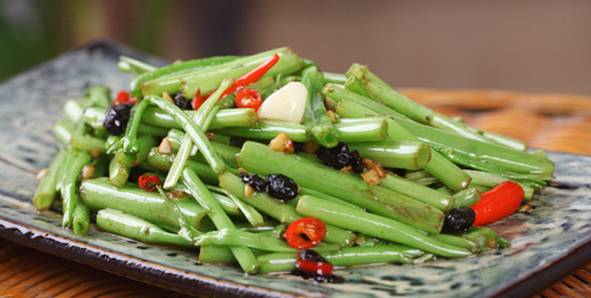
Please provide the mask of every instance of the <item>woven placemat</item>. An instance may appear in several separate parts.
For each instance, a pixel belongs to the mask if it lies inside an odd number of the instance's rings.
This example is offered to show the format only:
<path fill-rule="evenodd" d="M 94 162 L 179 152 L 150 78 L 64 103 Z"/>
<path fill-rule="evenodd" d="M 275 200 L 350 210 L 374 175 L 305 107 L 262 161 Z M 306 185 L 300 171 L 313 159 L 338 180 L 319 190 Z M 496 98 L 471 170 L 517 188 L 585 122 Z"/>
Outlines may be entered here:
<path fill-rule="evenodd" d="M 514 92 L 487 90 L 455 90 L 405 89 L 401 90 L 410 97 L 444 114 L 451 116 L 461 116 L 469 124 L 488 131 L 504 134 L 524 140 L 531 146 L 548 150 L 591 155 L 591 96 L 584 96 L 553 94 L 533 94 Z M 177 294 L 106 273 L 86 266 L 68 261 L 0 240 L 0 297 L 182 297 Z M 591 297 L 591 263 L 540 293 L 535 297 Z"/>

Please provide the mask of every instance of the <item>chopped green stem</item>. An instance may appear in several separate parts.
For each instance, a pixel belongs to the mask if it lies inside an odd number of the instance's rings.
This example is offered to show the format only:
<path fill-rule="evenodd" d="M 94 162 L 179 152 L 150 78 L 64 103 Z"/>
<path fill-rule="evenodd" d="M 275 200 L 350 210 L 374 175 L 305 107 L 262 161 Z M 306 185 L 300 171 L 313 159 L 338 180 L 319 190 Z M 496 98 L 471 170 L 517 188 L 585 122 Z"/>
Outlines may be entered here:
<path fill-rule="evenodd" d="M 364 88 L 370 96 L 369 98 L 373 99 L 420 123 L 428 124 L 441 129 L 452 131 L 470 139 L 493 143 L 484 137 L 479 131 L 464 124 L 464 123 L 452 120 L 428 108 L 397 92 L 365 67 L 358 64 L 353 64 L 347 72 L 347 77 L 354 77 L 362 83 Z"/>
<path fill-rule="evenodd" d="M 88 207 L 82 202 L 78 202 L 76 206 L 73 214 L 72 229 L 74 234 L 78 236 L 83 236 L 87 235 L 90 227 L 90 213 Z"/>
<path fill-rule="evenodd" d="M 105 116 L 106 110 L 106 108 L 96 107 L 88 107 L 86 110 L 85 108 L 82 118 L 83 121 L 87 124 L 94 128 L 98 128 L 103 126 L 103 121 Z"/>
<path fill-rule="evenodd" d="M 505 248 L 510 246 L 510 242 L 505 239 L 501 237 L 493 230 L 489 228 L 483 227 L 478 227 L 470 229 L 472 230 L 463 236 L 469 240 L 475 243 L 479 246 L 481 251 L 485 251 L 489 249 Z"/>
<path fill-rule="evenodd" d="M 225 128 L 217 130 L 216 131 L 227 135 L 259 140 L 271 140 L 281 133 L 286 133 L 292 141 L 299 142 L 304 142 L 309 140 L 308 131 L 305 126 L 297 123 L 277 121 L 260 121 L 256 124 L 249 127 L 239 127 Z"/>
<path fill-rule="evenodd" d="M 456 193 L 453 196 L 453 208 L 468 207 L 472 206 L 480 200 L 480 193 L 477 188 L 471 186 L 466 189 Z"/>
<path fill-rule="evenodd" d="M 303 187 L 300 187 L 300 193 L 303 195 L 308 195 L 315 196 L 315 197 L 327 200 L 344 205 L 345 205 L 352 208 L 356 208 L 360 210 L 364 210 L 363 208 L 351 203 L 346 201 L 324 193 L 322 192 L 307 188 Z"/>
<path fill-rule="evenodd" d="M 130 155 L 123 152 L 118 152 L 113 159 L 111 159 L 109 166 L 109 180 L 112 185 L 119 187 L 124 185 L 128 180 L 131 170 L 131 166 L 121 160 L 130 160 L 134 159 Z"/>
<path fill-rule="evenodd" d="M 199 230 L 197 230 L 189 220 L 185 217 L 181 208 L 176 198 L 172 198 L 164 192 L 161 186 L 156 186 L 157 191 L 161 198 L 164 199 L 167 205 L 171 206 L 171 210 L 173 211 L 173 216 L 177 219 L 178 225 L 180 228 L 177 233 L 178 235 L 182 237 L 186 240 L 192 242 L 192 239 L 202 234 Z"/>
<path fill-rule="evenodd" d="M 241 213 L 239 208 L 237 204 L 230 198 L 227 196 L 215 192 L 211 194 L 213 195 L 213 197 L 219 202 L 221 206 L 227 214 L 234 215 L 238 215 Z"/>
<path fill-rule="evenodd" d="M 89 136 L 77 135 L 73 135 L 70 139 L 70 143 L 73 148 L 81 150 L 92 151 L 96 151 L 101 153 L 105 153 L 105 144 L 106 142 L 102 139 Z"/>
<path fill-rule="evenodd" d="M 321 252 L 322 256 L 333 265 L 346 267 L 351 266 L 385 263 L 408 264 L 412 263 L 417 254 L 421 255 L 424 253 L 419 250 L 400 245 L 390 244 L 392 245 L 382 245 L 359 247 L 349 247 L 333 252 Z M 276 272 L 282 272 L 291 271 L 295 269 L 296 256 L 292 253 L 272 253 L 259 256 L 258 259 L 261 264 L 261 272 L 265 273 Z"/>
<path fill-rule="evenodd" d="M 167 129 L 162 128 L 149 125 L 145 124 L 143 124 L 139 127 L 138 132 L 141 134 L 145 134 L 150 135 L 156 137 L 163 137 L 167 135 L 168 131 Z"/>
<path fill-rule="evenodd" d="M 388 125 L 386 119 L 373 118 L 369 118 L 347 119 L 343 118 L 334 125 L 337 132 L 337 136 L 338 140 L 347 143 L 380 141 L 385 140 L 388 136 Z"/>
<path fill-rule="evenodd" d="M 416 170 L 424 168 L 429 162 L 431 159 L 431 151 L 429 146 L 423 143 L 414 141 L 385 141 L 381 142 L 361 143 L 354 143 L 348 144 L 350 149 L 358 151 L 361 156 L 375 161 L 386 167 L 393 168 L 398 168 L 412 170 Z"/>
<path fill-rule="evenodd" d="M 212 91 L 225 79 L 236 79 L 247 73 L 266 61 L 275 54 L 279 54 L 280 60 L 264 76 L 274 76 L 280 73 L 286 75 L 300 70 L 302 66 L 302 60 L 290 50 L 286 48 L 280 48 L 251 56 L 239 58 L 229 62 L 214 66 L 196 69 L 191 71 L 175 73 L 145 81 L 140 87 L 143 95 L 159 95 L 165 92 L 172 94 L 180 92 L 187 98 L 192 98 L 199 87 L 201 94 L 206 94 Z"/>
<path fill-rule="evenodd" d="M 204 245 L 206 246 L 201 246 L 199 250 L 199 254 L 198 258 L 201 263 L 223 263 L 230 264 L 235 262 L 235 260 L 230 249 L 224 246 L 218 246 Z"/>
<path fill-rule="evenodd" d="M 447 187 L 446 186 L 442 186 L 436 189 L 439 192 L 449 195 L 453 195 L 453 191 Z M 454 205 L 456 205 L 455 199 L 454 201 Z"/>
<path fill-rule="evenodd" d="M 62 198 L 63 214 L 62 226 L 69 227 L 72 225 L 74 210 L 75 211 L 79 198 L 78 187 L 78 177 L 79 177 L 83 167 L 87 164 L 91 162 L 92 158 L 88 153 L 81 151 L 72 151 L 72 155 L 69 159 L 65 169 L 63 187 L 61 191 Z"/>
<path fill-rule="evenodd" d="M 489 132 L 482 132 L 484 137 L 488 139 L 492 140 L 496 143 L 515 150 L 522 151 L 527 151 L 528 147 L 526 143 L 520 140 L 503 135 L 495 133 Z"/>
<path fill-rule="evenodd" d="M 437 235 L 431 235 L 430 238 L 440 242 L 444 243 L 458 247 L 464 248 L 475 254 L 477 254 L 480 250 L 479 245 L 468 239 L 460 236 L 451 235 L 447 234 L 439 234 Z"/>
<path fill-rule="evenodd" d="M 125 153 L 123 150 L 119 150 L 112 159 L 109 165 L 109 179 L 114 186 L 123 186 L 128 180 L 132 167 L 144 161 L 147 157 L 151 148 L 155 145 L 154 139 L 146 135 L 141 135 L 138 139 L 138 152 L 134 154 Z"/>
<path fill-rule="evenodd" d="M 185 135 L 181 140 L 181 143 L 179 148 L 171 165 L 167 175 L 163 184 L 163 188 L 168 190 L 175 187 L 182 174 L 182 171 L 186 165 L 187 161 L 189 158 L 193 147 L 193 143 L 190 137 Z"/>
<path fill-rule="evenodd" d="M 330 99 L 329 103 L 341 117 L 347 117 L 355 118 L 366 117 L 379 117 L 388 116 L 392 118 L 388 120 L 388 139 L 396 141 L 419 141 L 417 137 L 407 129 L 393 119 L 399 120 L 405 117 L 394 112 L 390 112 L 388 108 L 377 103 L 373 104 L 380 106 L 371 108 L 366 105 L 373 102 L 362 96 L 352 92 L 340 86 L 332 84 L 327 84 L 323 90 L 328 99 Z M 431 159 L 424 168 L 451 189 L 458 191 L 466 188 L 470 182 L 470 177 L 454 164 L 446 159 L 432 148 L 431 151 Z"/>
<path fill-rule="evenodd" d="M 210 96 L 206 100 L 199 109 L 195 117 L 195 122 L 203 131 L 207 131 L 213 118 L 220 108 L 218 103 L 223 93 L 229 88 L 232 83 L 230 80 L 224 80 L 215 92 Z M 164 189 L 169 189 L 175 186 L 180 177 L 188 159 L 193 149 L 193 143 L 189 135 L 185 135 L 182 139 L 180 147 L 167 175 L 163 185 Z"/>
<path fill-rule="evenodd" d="M 340 85 L 345 84 L 346 80 L 347 82 L 347 78 L 344 74 L 329 72 L 323 72 L 324 77 L 327 83 L 342 84 Z"/>
<path fill-rule="evenodd" d="M 66 151 L 62 151 L 59 152 L 51 163 L 44 176 L 40 180 L 34 195 L 33 198 L 33 203 L 35 207 L 39 210 L 48 210 L 54 202 L 58 189 L 57 187 L 60 169 L 63 165 L 66 158 Z"/>
<path fill-rule="evenodd" d="M 131 153 L 132 154 L 138 152 L 138 140 L 137 142 L 138 135 L 138 131 L 141 121 L 144 110 L 148 107 L 149 103 L 148 101 L 142 100 L 132 108 L 131 115 L 128 123 L 126 129 L 124 137 L 120 141 L 122 145 L 123 150 L 127 153 Z"/>
<path fill-rule="evenodd" d="M 280 133 L 286 133 L 292 141 L 303 142 L 310 140 L 309 133 L 311 132 L 303 125 L 296 123 L 277 121 L 259 121 L 256 125 L 248 127 L 234 127 L 215 130 L 223 134 L 259 140 L 269 140 L 274 138 Z M 387 123 L 380 119 L 357 119 L 351 120 L 347 119 L 339 122 L 334 125 L 336 129 L 339 140 L 345 142 L 367 142 L 384 140 L 387 136 Z"/>
<path fill-rule="evenodd" d="M 250 108 L 230 108 L 217 111 L 210 126 L 211 129 L 219 129 L 229 127 L 246 127 L 254 125 L 257 121 L 257 116 L 255 110 Z M 176 122 L 174 118 L 167 113 L 155 107 L 148 107 L 144 112 L 141 119 L 142 123 L 140 127 L 140 133 L 142 128 L 146 124 L 156 128 L 171 128 L 180 129 L 181 125 Z M 106 109 L 95 107 L 89 107 L 84 112 L 83 118 L 86 123 L 95 128 L 102 127 Z M 192 118 L 196 120 L 197 111 L 183 111 Z"/>
<path fill-rule="evenodd" d="M 211 219 L 218 230 L 225 229 L 236 229 L 230 218 L 226 215 L 221 207 L 207 188 L 195 173 L 190 168 L 184 168 L 182 178 L 183 182 L 187 187 L 191 194 L 200 205 L 204 207 L 210 219 Z M 245 273 L 255 273 L 258 269 L 258 263 L 255 256 L 249 248 L 242 246 L 232 246 L 231 249 L 234 256 Z"/>
<path fill-rule="evenodd" d="M 233 167 L 236 167 L 236 155 L 239 153 L 240 149 L 236 147 L 229 145 L 220 143 L 215 141 L 211 141 L 211 144 L 214 149 L 222 158 L 226 163 Z M 174 150 L 179 150 L 182 141 L 185 135 L 184 133 L 178 130 L 173 129 L 169 131 L 167 136 L 172 145 Z M 199 161 L 205 161 L 204 157 L 199 152 L 196 158 Z"/>
<path fill-rule="evenodd" d="M 96 225 L 100 230 L 136 240 L 143 242 L 152 244 L 167 245 L 185 247 L 193 247 L 192 243 L 184 239 L 183 237 L 176 234 L 164 231 L 159 227 L 139 217 L 114 209 L 102 209 L 97 212 L 96 221 Z"/>
<path fill-rule="evenodd" d="M 441 193 L 436 190 L 393 174 L 390 174 L 382 179 L 381 184 L 384 187 L 407 196 L 414 199 L 428 204 L 444 212 L 450 211 L 454 203 L 452 196 Z"/>
<path fill-rule="evenodd" d="M 244 184 L 239 177 L 232 173 L 227 172 L 219 176 L 220 186 L 235 196 L 235 197 L 252 206 L 263 213 L 280 222 L 286 224 L 292 222 L 302 217 L 295 210 L 293 206 L 280 202 L 265 193 L 255 193 L 247 197 L 244 193 Z M 327 225 L 327 231 L 325 241 L 329 243 L 338 244 L 343 246 L 350 245 L 354 242 L 355 234 L 349 231 L 329 225 Z"/>
<path fill-rule="evenodd" d="M 84 112 L 84 109 L 80 103 L 74 100 L 68 100 L 64 105 L 64 115 L 67 119 L 68 120 L 74 123 L 76 123 L 81 119 Z"/>
<path fill-rule="evenodd" d="M 351 208 L 310 196 L 302 196 L 299 201 L 296 210 L 304 215 L 316 217 L 327 223 L 342 227 L 352 228 L 355 231 L 382 239 L 399 243 L 441 256 L 454 258 L 455 257 L 464 257 L 470 255 L 470 251 L 431 239 L 425 233 L 410 226 L 392 219 Z"/>
<path fill-rule="evenodd" d="M 205 245 L 236 246 L 245 246 L 256 249 L 275 252 L 289 252 L 294 253 L 298 251 L 291 247 L 285 242 L 276 238 L 260 233 L 254 233 L 243 231 L 236 229 L 220 229 L 220 230 L 203 234 L 194 239 L 194 244 L 197 246 Z M 338 250 L 340 246 L 332 244 L 321 244 L 314 248 L 315 250 L 320 251 Z"/>
<path fill-rule="evenodd" d="M 510 179 L 491 173 L 481 171 L 471 170 L 465 170 L 472 178 L 472 185 L 483 186 L 487 188 L 492 188 Z M 533 188 L 526 184 L 514 181 L 519 184 L 523 188 L 525 195 L 525 199 L 531 199 L 534 192 Z"/>
<path fill-rule="evenodd" d="M 505 176 L 511 175 L 511 171 L 518 171 L 515 173 L 526 173 L 536 179 L 548 179 L 550 174 L 553 170 L 553 164 L 547 159 L 542 158 L 520 151 L 513 150 L 499 145 L 469 139 L 455 133 L 427 126 L 414 122 L 381 104 L 347 90 L 340 86 L 328 84 L 323 91 L 333 101 L 332 104 L 340 115 L 345 117 L 390 116 L 391 118 L 388 124 L 390 138 L 397 137 L 398 139 L 410 137 L 421 140 L 446 157 L 456 163 L 475 168 L 499 173 L 503 172 Z M 444 174 L 451 175 L 443 172 L 441 173 L 432 173 L 449 187 L 457 191 L 461 190 L 446 184 Z M 438 157 L 432 154 L 432 162 L 441 162 Z"/>
<path fill-rule="evenodd" d="M 209 189 L 218 193 L 222 194 L 234 203 L 247 220 L 252 226 L 262 226 L 265 222 L 263 216 L 254 208 L 252 206 L 248 205 L 228 191 L 224 189 L 217 187 L 212 186 L 208 186 Z"/>
<path fill-rule="evenodd" d="M 324 166 L 293 154 L 286 154 L 274 151 L 262 144 L 248 141 L 244 144 L 238 158 L 239 167 L 258 174 L 266 175 L 280 173 L 293 179 L 300 185 L 314 190 L 321 191 L 367 209 L 372 212 L 398 220 L 432 233 L 438 233 L 443 223 L 444 213 L 429 205 L 415 200 L 377 185 L 370 185 L 358 178 Z"/>
<path fill-rule="evenodd" d="M 326 113 L 326 109 L 324 103 L 324 97 L 321 92 L 320 92 L 325 83 L 323 75 L 316 66 L 311 66 L 302 71 L 302 82 L 306 87 L 308 91 L 308 95 L 304 118 L 304 124 L 309 130 L 313 139 L 322 146 L 330 148 L 335 146 L 339 143 L 338 133 L 331 120 Z"/>
<path fill-rule="evenodd" d="M 69 121 L 65 119 L 62 119 L 57 122 L 54 126 L 52 131 L 54 136 L 63 144 L 65 145 L 70 144 L 70 140 L 71 140 L 74 129 L 74 124 Z"/>
<path fill-rule="evenodd" d="M 168 65 L 143 74 L 132 82 L 132 89 L 134 94 L 139 95 L 140 93 L 140 88 L 144 82 L 168 76 L 175 74 L 186 73 L 207 67 L 218 65 L 238 59 L 238 56 L 215 56 L 211 57 L 205 58 L 174 63 Z"/>
<path fill-rule="evenodd" d="M 133 73 L 137 75 L 141 75 L 145 73 L 152 72 L 158 68 L 154 66 L 133 58 L 125 56 L 120 56 L 119 61 L 117 65 L 120 71 Z"/>
<path fill-rule="evenodd" d="M 430 145 L 437 150 L 449 157 L 455 155 L 465 157 L 470 164 L 463 164 L 466 166 L 473 166 L 472 162 L 486 165 L 497 166 L 508 171 L 525 174 L 538 175 L 545 179 L 550 179 L 554 168 L 553 163 L 549 160 L 524 152 L 511 149 L 498 145 L 471 140 L 451 132 L 444 131 L 408 121 L 400 122 L 422 141 Z"/>
<path fill-rule="evenodd" d="M 218 184 L 217 174 L 206 164 L 188 159 L 186 167 L 190 168 L 204 181 L 209 184 Z M 158 148 L 155 147 L 151 149 L 149 154 L 147 158 L 148 163 L 152 166 L 156 168 L 164 171 L 168 171 L 174 159 L 174 155 L 166 155 L 158 153 Z"/>
<path fill-rule="evenodd" d="M 105 109 L 109 107 L 111 103 L 111 90 L 107 86 L 101 85 L 96 85 L 88 88 L 86 92 L 86 96 L 89 101 L 87 107 L 99 107 Z"/>
<path fill-rule="evenodd" d="M 174 117 L 175 119 L 183 128 L 202 153 L 210 167 L 217 173 L 220 174 L 224 172 L 226 168 L 224 161 L 218 156 L 202 129 L 179 108 L 175 105 L 157 96 L 149 96 L 145 99 L 156 105 Z"/>
<path fill-rule="evenodd" d="M 116 187 L 112 185 L 104 178 L 85 180 L 81 185 L 80 189 L 82 200 L 91 210 L 95 211 L 108 208 L 122 211 L 141 218 L 158 226 L 163 229 L 176 233 L 180 228 L 179 224 L 172 205 L 168 203 L 166 199 L 155 193 L 146 192 L 133 184 L 128 184 L 122 187 Z M 199 228 L 201 222 L 206 214 L 204 209 L 192 199 L 188 198 L 175 200 L 178 206 L 184 216 L 194 228 Z"/>

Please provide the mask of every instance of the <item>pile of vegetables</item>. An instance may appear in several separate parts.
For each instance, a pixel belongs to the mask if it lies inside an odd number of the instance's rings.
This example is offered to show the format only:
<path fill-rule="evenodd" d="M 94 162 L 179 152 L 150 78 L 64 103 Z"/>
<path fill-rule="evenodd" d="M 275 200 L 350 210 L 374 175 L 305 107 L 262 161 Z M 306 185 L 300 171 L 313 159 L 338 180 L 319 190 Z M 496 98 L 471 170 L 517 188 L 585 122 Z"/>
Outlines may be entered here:
<path fill-rule="evenodd" d="M 508 242 L 485 226 L 514 213 L 552 178 L 553 164 L 542 151 L 529 151 L 521 141 L 469 127 L 461 119 L 449 118 L 419 104 L 395 90 L 364 66 L 355 64 L 344 74 L 322 72 L 314 62 L 302 58 L 286 47 L 248 56 L 221 56 L 175 63 L 158 68 L 128 57 L 120 57 L 119 68 L 136 75 L 129 90 L 113 95 L 106 86 L 91 86 L 81 100 L 69 100 L 64 107 L 65 116 L 52 130 L 63 146 L 47 170 L 43 172 L 33 202 L 39 210 L 52 209 L 63 213 L 63 226 L 80 235 L 87 235 L 94 213 L 98 230 L 149 243 L 199 249 L 199 260 L 204 263 L 237 263 L 246 273 L 291 271 L 318 281 L 341 281 L 333 272 L 333 268 L 379 263 L 418 263 L 434 257 L 460 258 L 507 246 Z"/>

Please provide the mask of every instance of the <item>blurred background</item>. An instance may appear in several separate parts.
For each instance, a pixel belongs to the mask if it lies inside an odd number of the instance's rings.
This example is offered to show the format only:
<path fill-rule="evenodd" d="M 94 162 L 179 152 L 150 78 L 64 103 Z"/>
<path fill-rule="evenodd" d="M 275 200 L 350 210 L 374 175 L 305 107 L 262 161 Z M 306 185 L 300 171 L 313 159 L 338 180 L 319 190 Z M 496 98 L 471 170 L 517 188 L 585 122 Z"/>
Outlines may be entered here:
<path fill-rule="evenodd" d="M 417 1 L 301 0 L 297 1 L 229 0 L 206 1 L 116 0 L 95 1 L 73 0 L 0 0 L 0 81 L 62 53 L 96 39 L 111 39 L 148 53 L 172 60 L 224 54 L 247 54 L 287 44 L 302 55 L 317 61 L 324 70 L 344 72 L 353 61 L 368 64 L 376 72 L 396 86 L 404 87 L 461 88 L 485 88 L 540 92 L 557 92 L 591 94 L 591 1 L 581 0 L 552 1 L 548 0 L 486 1 L 465 0 Z"/>

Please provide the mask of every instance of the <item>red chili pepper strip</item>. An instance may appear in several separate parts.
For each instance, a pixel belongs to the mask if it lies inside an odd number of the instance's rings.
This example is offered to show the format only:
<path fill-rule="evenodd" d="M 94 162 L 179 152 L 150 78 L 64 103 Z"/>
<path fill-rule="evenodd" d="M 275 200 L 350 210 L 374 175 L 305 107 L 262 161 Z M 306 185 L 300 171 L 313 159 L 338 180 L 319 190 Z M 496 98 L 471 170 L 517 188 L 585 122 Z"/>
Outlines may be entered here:
<path fill-rule="evenodd" d="M 517 211 L 524 197 L 524 192 L 522 188 L 519 184 L 509 181 L 500 184 L 491 190 L 482 194 L 480 201 L 471 207 L 475 212 L 476 216 L 474 225 L 481 226 L 497 221 L 512 214 Z"/>
<path fill-rule="evenodd" d="M 124 91 L 120 91 L 115 98 L 112 103 L 113 106 L 117 105 L 126 104 L 135 104 L 135 98 L 131 98 L 128 92 Z"/>
<path fill-rule="evenodd" d="M 248 88 L 241 88 L 237 93 L 235 99 L 235 104 L 237 108 L 252 108 L 256 110 L 262 105 L 262 101 L 261 96 L 258 91 Z"/>
<path fill-rule="evenodd" d="M 298 257 L 296 260 L 296 268 L 301 271 L 309 273 L 315 273 L 322 276 L 331 276 L 333 272 L 334 267 L 331 263 L 325 262 L 306 261 Z"/>
<path fill-rule="evenodd" d="M 147 174 L 142 174 L 138 179 L 138 186 L 147 192 L 152 192 L 157 189 L 156 188 L 156 187 L 161 185 L 162 184 L 159 177 L 155 175 Z"/>
<path fill-rule="evenodd" d="M 241 87 L 243 87 L 253 83 L 257 81 L 267 73 L 279 60 L 279 57 L 276 53 L 274 56 L 246 74 L 239 78 L 235 80 L 233 84 L 222 94 L 222 97 L 226 96 L 232 93 Z"/>
<path fill-rule="evenodd" d="M 319 244 L 326 237 L 326 225 L 321 220 L 310 217 L 303 217 L 291 223 L 286 230 L 285 237 L 289 246 L 298 249 L 307 249 L 312 248 Z"/>
<path fill-rule="evenodd" d="M 198 110 L 201 105 L 205 102 L 205 98 L 203 98 L 201 94 L 200 89 L 197 89 L 191 103 L 193 110 Z"/>

